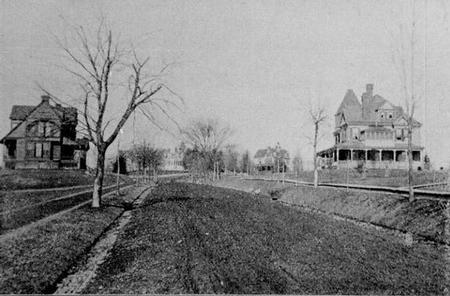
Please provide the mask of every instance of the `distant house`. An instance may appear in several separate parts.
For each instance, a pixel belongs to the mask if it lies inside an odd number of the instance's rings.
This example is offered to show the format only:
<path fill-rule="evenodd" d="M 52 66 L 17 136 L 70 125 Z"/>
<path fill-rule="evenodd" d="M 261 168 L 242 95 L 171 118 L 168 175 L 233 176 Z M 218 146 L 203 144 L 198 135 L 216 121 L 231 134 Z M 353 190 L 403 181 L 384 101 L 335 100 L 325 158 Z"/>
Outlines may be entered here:
<path fill-rule="evenodd" d="M 182 149 L 178 148 L 174 148 L 173 151 L 170 149 L 163 149 L 164 156 L 163 161 L 163 165 L 162 163 L 161 169 L 167 171 L 182 171 L 184 170 L 183 163 L 183 156 L 184 154 Z"/>
<path fill-rule="evenodd" d="M 32 106 L 14 105 L 10 114 L 11 126 L 10 132 L 0 140 L 0 143 L 6 145 L 6 150 L 4 156 L 5 167 L 12 169 L 40 169 L 73 168 L 86 169 L 86 153 L 89 148 L 89 144 L 87 139 L 76 139 L 77 115 L 77 110 L 71 107 L 67 108 L 58 104 L 52 105 L 48 96 L 42 96 L 42 102 L 36 106 Z"/>
<path fill-rule="evenodd" d="M 408 168 L 407 155 L 407 117 L 401 106 L 394 105 L 379 95 L 373 95 L 373 84 L 366 84 L 366 93 L 362 93 L 361 103 L 352 90 L 348 90 L 335 115 L 335 129 L 333 133 L 335 144 L 330 148 L 316 153 L 320 158 L 321 166 L 348 167 L 356 167 L 364 163 L 367 168 L 389 168 L 404 169 Z M 413 150 L 412 154 L 414 168 L 423 167 L 423 159 L 420 132 L 421 123 L 413 119 L 413 131 L 412 136 Z"/>
<path fill-rule="evenodd" d="M 275 172 L 279 169 L 279 172 L 286 171 L 288 167 L 289 154 L 287 150 L 283 149 L 278 145 L 274 148 L 270 147 L 270 146 L 264 149 L 259 149 L 256 153 L 254 157 L 256 167 L 258 171 L 268 171 Z"/>

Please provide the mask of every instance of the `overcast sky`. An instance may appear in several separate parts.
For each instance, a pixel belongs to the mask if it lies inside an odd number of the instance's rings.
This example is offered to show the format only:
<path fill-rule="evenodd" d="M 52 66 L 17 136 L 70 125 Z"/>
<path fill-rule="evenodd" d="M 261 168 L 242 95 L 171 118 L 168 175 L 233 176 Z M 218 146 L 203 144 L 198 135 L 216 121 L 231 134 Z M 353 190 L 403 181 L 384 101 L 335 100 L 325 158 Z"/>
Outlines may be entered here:
<path fill-rule="evenodd" d="M 38 104 L 41 96 L 37 83 L 61 95 L 71 95 L 73 82 L 57 67 L 66 63 L 52 36 L 64 36 L 69 23 L 95 29 L 98 25 L 97 21 L 102 14 L 125 43 L 132 42 L 142 55 L 151 56 L 156 70 L 158 63 L 172 63 L 166 82 L 185 99 L 184 115 L 176 114 L 181 124 L 195 117 L 216 117 L 236 130 L 232 141 L 242 149 L 248 149 L 252 152 L 278 142 L 293 155 L 299 150 L 305 158 L 310 158 L 312 153 L 305 136 L 312 134 L 312 128 L 307 123 L 304 108 L 319 101 L 327 107 L 330 120 L 323 130 L 325 135 L 319 148 L 327 148 L 332 144 L 333 116 L 347 89 L 353 89 L 359 98 L 368 82 L 374 84 L 374 92 L 397 104 L 404 104 L 399 68 L 400 55 L 398 50 L 405 38 L 412 13 L 411 0 L 405 1 L 318 1 L 314 0 L 276 1 L 231 1 L 227 0 L 181 1 L 44 1 L 1 1 L 0 48 L 0 136 L 9 132 L 9 114 L 13 104 Z M 423 143 L 433 162 L 448 163 L 450 147 L 450 61 L 449 7 L 444 0 L 416 0 L 416 91 L 420 99 L 415 117 L 424 124 L 422 129 Z M 146 140 L 158 146 L 173 147 L 179 140 L 155 128 L 138 113 L 136 119 L 136 141 Z M 123 146 L 131 145 L 133 136 L 132 124 L 127 124 L 123 138 Z M 109 111 L 116 115 L 120 106 L 115 104 Z"/>

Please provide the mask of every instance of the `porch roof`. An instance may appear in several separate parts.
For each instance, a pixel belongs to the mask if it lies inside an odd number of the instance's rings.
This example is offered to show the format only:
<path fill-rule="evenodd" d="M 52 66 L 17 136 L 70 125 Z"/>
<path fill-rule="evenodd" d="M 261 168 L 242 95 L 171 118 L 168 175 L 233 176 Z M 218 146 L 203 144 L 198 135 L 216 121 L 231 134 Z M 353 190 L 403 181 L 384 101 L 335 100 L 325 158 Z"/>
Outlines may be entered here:
<path fill-rule="evenodd" d="M 337 144 L 329 148 L 320 151 L 316 154 L 318 155 L 330 153 L 338 149 L 342 150 L 343 149 L 365 150 L 404 150 L 408 149 L 408 145 L 403 143 L 395 143 L 394 145 L 390 146 L 367 146 L 362 143 L 354 142 L 350 143 L 343 143 Z M 415 151 L 424 149 L 424 147 L 416 145 L 413 145 L 412 148 Z"/>

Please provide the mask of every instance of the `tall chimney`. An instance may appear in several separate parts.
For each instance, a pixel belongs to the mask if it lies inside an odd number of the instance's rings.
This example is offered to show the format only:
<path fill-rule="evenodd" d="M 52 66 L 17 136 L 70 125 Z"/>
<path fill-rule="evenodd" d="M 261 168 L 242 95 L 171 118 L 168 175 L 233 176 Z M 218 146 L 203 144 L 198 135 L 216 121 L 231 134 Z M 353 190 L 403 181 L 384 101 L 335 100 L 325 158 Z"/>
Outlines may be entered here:
<path fill-rule="evenodd" d="M 374 85 L 372 84 L 366 84 L 366 93 L 370 95 L 371 97 L 373 94 L 373 89 Z"/>
<path fill-rule="evenodd" d="M 366 84 L 366 92 L 362 94 L 362 118 L 365 119 L 370 119 L 370 105 L 373 95 L 373 89 L 374 85 L 372 84 Z"/>
<path fill-rule="evenodd" d="M 49 102 L 50 98 L 51 97 L 47 95 L 43 95 L 41 96 L 42 102 L 50 103 Z"/>

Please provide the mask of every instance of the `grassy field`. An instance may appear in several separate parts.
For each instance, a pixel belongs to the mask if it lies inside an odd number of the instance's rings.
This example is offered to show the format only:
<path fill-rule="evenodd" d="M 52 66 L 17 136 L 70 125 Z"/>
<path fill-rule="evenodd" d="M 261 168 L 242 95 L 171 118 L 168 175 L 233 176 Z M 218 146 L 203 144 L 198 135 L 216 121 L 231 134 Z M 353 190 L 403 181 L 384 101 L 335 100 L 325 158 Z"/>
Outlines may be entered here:
<path fill-rule="evenodd" d="M 94 181 L 94 176 L 79 170 L 0 170 L 0 190 L 10 190 L 33 189 L 53 188 L 86 185 L 91 185 Z M 106 174 L 104 182 L 106 184 L 113 184 L 116 180 L 114 175 Z"/>
<path fill-rule="evenodd" d="M 352 294 L 443 294 L 445 282 L 445 250 L 422 244 L 407 246 L 399 238 L 388 236 L 373 230 L 363 229 L 353 224 L 334 220 L 326 216 L 296 210 L 243 192 L 203 185 L 191 185 L 179 183 L 159 186 L 135 213 L 135 217 L 126 227 L 113 249 L 110 257 L 100 268 L 97 276 L 84 293 L 205 293 Z"/>
<path fill-rule="evenodd" d="M 350 184 L 359 184 L 383 186 L 394 187 L 403 187 L 408 185 L 408 180 L 407 171 L 403 170 L 390 170 L 387 174 L 385 170 L 368 170 L 365 176 L 356 170 L 349 170 L 348 175 L 348 180 Z M 442 182 L 446 181 L 447 175 L 445 171 L 415 171 L 413 175 L 413 184 L 418 185 L 432 183 Z M 319 182 L 328 183 L 347 183 L 347 170 L 343 169 L 333 169 L 331 170 L 319 170 Z M 313 172 L 309 171 L 304 171 L 297 175 L 293 174 L 286 174 L 285 178 L 296 179 L 302 181 L 313 182 Z M 271 174 L 266 174 L 261 176 L 281 178 L 281 175 Z"/>
<path fill-rule="evenodd" d="M 338 214 L 364 221 L 421 235 L 436 240 L 450 242 L 450 233 L 445 233 L 446 220 L 445 216 L 446 202 L 434 200 L 417 200 L 412 203 L 407 202 L 406 198 L 400 195 L 359 191 L 321 187 L 317 188 L 298 186 L 273 182 L 245 180 L 235 177 L 228 177 L 217 181 L 214 185 L 248 191 L 259 189 L 263 195 L 276 195 L 281 201 L 313 208 L 332 214 Z"/>
<path fill-rule="evenodd" d="M 111 222 L 119 216 L 124 210 L 119 207 L 106 207 L 101 210 L 94 210 L 87 206 L 74 210 L 44 223 L 33 225 L 15 235 L 9 234 L 0 236 L 0 293 L 46 293 L 59 277 L 83 255 L 86 250 Z M 135 193 L 122 196 L 108 198 L 106 203 L 119 205 L 123 201 L 130 201 L 140 189 L 135 189 Z"/>

